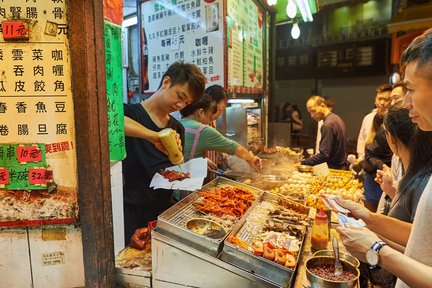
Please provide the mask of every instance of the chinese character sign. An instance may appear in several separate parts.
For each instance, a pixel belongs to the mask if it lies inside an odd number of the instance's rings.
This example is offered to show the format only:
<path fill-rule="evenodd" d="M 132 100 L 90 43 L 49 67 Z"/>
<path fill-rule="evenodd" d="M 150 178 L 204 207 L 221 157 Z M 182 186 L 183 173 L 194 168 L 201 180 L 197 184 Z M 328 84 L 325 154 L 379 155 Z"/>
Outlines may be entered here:
<path fill-rule="evenodd" d="M 142 22 L 141 37 L 142 55 L 141 64 L 142 80 L 144 92 L 153 92 L 157 90 L 163 74 L 171 63 L 180 60 L 195 64 L 200 67 L 207 79 L 207 85 L 219 84 L 224 87 L 224 58 L 223 23 L 223 0 L 208 1 L 200 0 L 185 0 L 181 1 L 164 0 L 160 1 L 146 1 L 141 4 L 141 18 Z"/>
<path fill-rule="evenodd" d="M 121 160 L 125 158 L 126 154 L 125 148 L 124 131 L 123 93 L 122 62 L 121 35 L 121 27 L 105 21 L 104 26 L 105 47 L 106 65 L 106 76 L 107 98 L 108 122 L 109 145 L 110 153 L 110 159 L 112 162 Z"/>
<path fill-rule="evenodd" d="M 17 144 L 9 145 L 0 144 L 0 188 L 11 190 L 41 190 L 46 189 L 47 184 L 50 180 L 46 171 L 46 160 L 45 145 L 41 144 L 33 145 L 26 144 L 18 145 Z"/>
<path fill-rule="evenodd" d="M 0 4 L 0 71 L 0 143 L 0 190 L 0 227 L 5 220 L 27 221 L 22 225 L 33 225 L 30 223 L 47 223 L 54 218 L 58 224 L 60 219 L 74 219 L 78 216 L 77 203 L 77 169 L 75 145 L 74 109 L 71 85 L 70 51 L 68 40 L 67 1 L 61 0 L 28 0 L 24 1 L 2 0 Z M 9 211 L 1 200 L 3 195 L 11 195 L 9 190 L 13 190 L 15 211 Z M 14 160 L 7 158 L 14 153 Z M 29 198 L 39 205 L 33 205 Z M 38 201 L 41 196 L 44 201 Z"/>

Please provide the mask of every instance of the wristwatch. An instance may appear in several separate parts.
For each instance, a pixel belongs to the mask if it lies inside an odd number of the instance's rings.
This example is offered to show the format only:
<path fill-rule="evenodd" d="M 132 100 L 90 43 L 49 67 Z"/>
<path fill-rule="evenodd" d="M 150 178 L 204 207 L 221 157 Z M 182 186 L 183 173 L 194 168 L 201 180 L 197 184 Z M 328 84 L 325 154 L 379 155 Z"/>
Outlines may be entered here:
<path fill-rule="evenodd" d="M 385 246 L 388 244 L 383 241 L 376 241 L 367 252 L 366 255 L 366 259 L 369 265 L 373 268 L 378 264 L 379 260 L 379 251 Z"/>

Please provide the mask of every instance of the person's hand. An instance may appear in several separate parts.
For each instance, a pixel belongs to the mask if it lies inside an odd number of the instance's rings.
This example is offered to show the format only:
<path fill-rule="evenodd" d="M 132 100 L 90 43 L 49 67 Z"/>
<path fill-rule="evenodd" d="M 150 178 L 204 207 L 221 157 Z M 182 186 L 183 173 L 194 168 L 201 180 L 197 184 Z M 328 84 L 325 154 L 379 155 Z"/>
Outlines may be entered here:
<path fill-rule="evenodd" d="M 246 162 L 248 163 L 250 167 L 252 167 L 255 171 L 260 172 L 262 168 L 262 163 L 260 158 L 259 157 L 252 154 L 252 158 L 251 158 Z"/>
<path fill-rule="evenodd" d="M 178 135 L 178 133 L 174 131 L 177 143 L 177 144 L 179 151 L 183 152 L 182 151 L 183 149 L 181 140 L 180 135 L 179 133 Z"/>
<path fill-rule="evenodd" d="M 207 159 L 207 162 L 208 170 L 211 170 L 216 171 L 218 167 L 217 167 L 216 163 L 215 163 L 211 160 L 209 158 L 205 158 Z"/>
<path fill-rule="evenodd" d="M 392 198 L 394 198 L 394 195 L 396 191 L 391 174 L 391 168 L 386 165 L 385 164 L 382 170 L 378 169 L 376 175 L 375 181 L 379 184 L 381 189 Z"/>
<path fill-rule="evenodd" d="M 348 209 L 353 216 L 357 219 L 361 219 L 365 221 L 366 222 L 369 218 L 371 214 L 371 213 L 367 208 L 360 204 L 349 200 L 345 200 L 341 198 L 335 198 L 335 200 L 338 204 L 344 208 Z"/>
<path fill-rule="evenodd" d="M 149 136 L 148 139 L 157 149 L 166 155 L 168 155 L 168 153 L 164 146 L 163 145 L 159 137 L 157 132 L 151 131 Z"/>
<path fill-rule="evenodd" d="M 339 226 L 335 228 L 339 234 L 343 244 L 350 254 L 357 258 L 361 261 L 367 263 L 366 257 L 366 253 L 376 241 L 380 241 L 377 235 L 368 229 L 364 227 L 359 227 L 349 226 L 346 228 Z"/>

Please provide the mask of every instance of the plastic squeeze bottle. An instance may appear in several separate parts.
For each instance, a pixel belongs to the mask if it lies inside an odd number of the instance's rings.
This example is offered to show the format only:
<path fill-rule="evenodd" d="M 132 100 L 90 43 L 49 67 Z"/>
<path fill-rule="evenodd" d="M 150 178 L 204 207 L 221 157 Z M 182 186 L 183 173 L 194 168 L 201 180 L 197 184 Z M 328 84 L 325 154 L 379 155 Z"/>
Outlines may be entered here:
<path fill-rule="evenodd" d="M 324 209 L 320 209 L 318 213 L 316 214 L 314 222 L 312 227 L 311 242 L 312 248 L 316 250 L 326 250 L 329 239 L 328 220 L 327 216 L 323 210 Z"/>
<path fill-rule="evenodd" d="M 182 153 L 179 149 L 177 143 L 174 130 L 170 128 L 166 128 L 157 133 L 164 147 L 167 151 L 169 160 L 175 165 L 179 165 L 179 164 L 183 163 L 184 158 Z"/>

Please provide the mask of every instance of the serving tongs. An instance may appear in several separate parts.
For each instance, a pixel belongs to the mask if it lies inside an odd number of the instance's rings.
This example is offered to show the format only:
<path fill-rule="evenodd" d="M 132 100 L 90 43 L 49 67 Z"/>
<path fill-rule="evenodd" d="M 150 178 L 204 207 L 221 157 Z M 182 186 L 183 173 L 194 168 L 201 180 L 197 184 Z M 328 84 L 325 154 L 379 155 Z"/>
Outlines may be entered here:
<path fill-rule="evenodd" d="M 332 241 L 332 245 L 335 257 L 335 275 L 338 276 L 342 274 L 343 270 L 343 268 L 339 258 L 339 249 L 337 240 L 335 236 L 333 236 Z"/>

